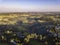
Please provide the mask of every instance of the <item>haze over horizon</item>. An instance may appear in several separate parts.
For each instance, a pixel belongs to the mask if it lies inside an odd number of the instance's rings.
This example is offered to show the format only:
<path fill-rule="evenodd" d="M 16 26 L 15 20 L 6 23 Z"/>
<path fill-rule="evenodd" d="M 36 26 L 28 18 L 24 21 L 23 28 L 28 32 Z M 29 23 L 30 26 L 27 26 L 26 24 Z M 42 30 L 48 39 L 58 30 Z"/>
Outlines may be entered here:
<path fill-rule="evenodd" d="M 60 12 L 60 0 L 0 0 L 0 13 L 3 12 L 47 12 L 45 11 L 50 12 L 48 11 L 56 12 Z"/>

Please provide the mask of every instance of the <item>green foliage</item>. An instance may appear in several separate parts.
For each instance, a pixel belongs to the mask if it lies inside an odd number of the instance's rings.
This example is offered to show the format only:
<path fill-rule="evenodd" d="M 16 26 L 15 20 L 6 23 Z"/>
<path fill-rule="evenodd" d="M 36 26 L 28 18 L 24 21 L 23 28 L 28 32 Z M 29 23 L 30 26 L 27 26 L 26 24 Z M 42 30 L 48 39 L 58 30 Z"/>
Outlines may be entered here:
<path fill-rule="evenodd" d="M 30 39 L 29 44 L 30 45 L 44 45 L 44 43 L 42 42 L 36 41 L 38 40 Z"/>

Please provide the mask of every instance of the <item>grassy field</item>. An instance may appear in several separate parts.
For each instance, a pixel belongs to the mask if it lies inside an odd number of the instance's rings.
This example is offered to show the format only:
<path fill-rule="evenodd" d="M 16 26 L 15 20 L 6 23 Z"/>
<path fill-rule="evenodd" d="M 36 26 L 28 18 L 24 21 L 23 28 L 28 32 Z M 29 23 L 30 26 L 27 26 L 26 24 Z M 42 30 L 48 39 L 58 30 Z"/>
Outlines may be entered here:
<path fill-rule="evenodd" d="M 0 43 L 0 45 L 9 45 L 6 43 Z"/>

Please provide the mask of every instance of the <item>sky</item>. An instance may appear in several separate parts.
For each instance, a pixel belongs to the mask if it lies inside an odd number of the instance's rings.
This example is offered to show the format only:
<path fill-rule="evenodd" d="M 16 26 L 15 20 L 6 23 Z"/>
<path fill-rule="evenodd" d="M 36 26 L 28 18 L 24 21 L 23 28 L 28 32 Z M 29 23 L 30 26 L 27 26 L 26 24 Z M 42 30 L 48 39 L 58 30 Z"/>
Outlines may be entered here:
<path fill-rule="evenodd" d="M 0 12 L 33 12 L 31 11 L 36 12 L 40 12 L 51 11 L 56 12 L 54 11 L 58 12 L 56 11 L 60 12 L 60 0 L 0 0 Z"/>

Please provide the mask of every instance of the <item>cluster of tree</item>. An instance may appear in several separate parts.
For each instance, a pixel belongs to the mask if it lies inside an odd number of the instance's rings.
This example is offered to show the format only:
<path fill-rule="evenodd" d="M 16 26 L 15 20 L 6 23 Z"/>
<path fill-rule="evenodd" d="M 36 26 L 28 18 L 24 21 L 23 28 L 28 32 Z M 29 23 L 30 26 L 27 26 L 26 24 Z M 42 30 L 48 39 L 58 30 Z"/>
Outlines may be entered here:
<path fill-rule="evenodd" d="M 17 22 L 17 24 L 15 25 L 0 25 L 0 42 L 4 42 L 5 44 L 5 42 L 9 44 L 8 45 L 56 45 L 56 43 L 58 40 L 58 35 L 55 33 L 57 33 L 54 26 L 55 26 L 55 25 L 52 27 L 49 26 L 54 23 L 49 24 L 51 23 L 49 23 L 45 24 L 47 23 L 42 23 L 42 24 L 39 22 L 37 22 L 31 25 L 25 25 L 21 22 Z M 54 36 L 55 35 L 57 36 Z M 59 40 L 60 40 L 60 39 L 59 38 Z M 39 43 L 38 44 L 38 42 L 39 42 Z M 35 43 L 36 43 L 37 44 L 35 44 Z"/>

